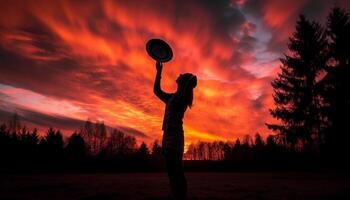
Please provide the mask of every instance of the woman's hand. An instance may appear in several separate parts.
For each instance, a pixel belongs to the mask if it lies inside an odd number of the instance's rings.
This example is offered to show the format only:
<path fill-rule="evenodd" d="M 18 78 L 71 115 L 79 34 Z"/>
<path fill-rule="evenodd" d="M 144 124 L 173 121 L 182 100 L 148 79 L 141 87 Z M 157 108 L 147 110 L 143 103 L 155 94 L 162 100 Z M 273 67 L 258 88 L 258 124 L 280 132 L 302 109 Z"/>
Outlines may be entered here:
<path fill-rule="evenodd" d="M 156 64 L 156 68 L 158 73 L 161 73 L 162 71 L 163 66 L 161 62 L 157 61 Z"/>

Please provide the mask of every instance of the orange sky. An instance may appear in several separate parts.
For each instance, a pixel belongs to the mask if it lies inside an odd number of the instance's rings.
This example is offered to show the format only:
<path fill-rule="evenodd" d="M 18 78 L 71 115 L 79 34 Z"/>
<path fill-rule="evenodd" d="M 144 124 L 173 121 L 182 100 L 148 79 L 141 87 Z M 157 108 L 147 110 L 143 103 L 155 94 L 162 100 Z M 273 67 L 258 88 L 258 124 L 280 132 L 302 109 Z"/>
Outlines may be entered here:
<path fill-rule="evenodd" d="M 334 2 L 349 9 L 347 1 L 316 1 L 298 0 L 288 1 L 272 0 L 202 1 L 127 0 L 123 1 L 0 1 L 0 112 L 0 119 L 5 119 L 7 113 L 16 111 L 30 124 L 37 126 L 52 126 L 60 128 L 67 133 L 79 128 L 80 120 L 103 120 L 108 126 L 122 128 L 140 140 L 150 141 L 161 138 L 161 123 L 164 106 L 151 91 L 155 74 L 154 61 L 145 53 L 145 43 L 151 38 L 163 38 L 173 47 L 174 59 L 164 65 L 162 84 L 163 89 L 169 92 L 175 91 L 176 86 L 175 80 L 179 73 L 190 72 L 196 74 L 198 79 L 193 108 L 187 111 L 184 121 L 186 143 L 202 140 L 232 140 L 247 134 L 253 135 L 258 132 L 265 136 L 272 133 L 266 129 L 264 123 L 272 120 L 267 110 L 273 106 L 270 82 L 276 74 L 279 64 L 278 59 L 286 49 L 286 42 L 292 31 L 298 15 L 301 12 L 314 19 L 323 20 Z"/>

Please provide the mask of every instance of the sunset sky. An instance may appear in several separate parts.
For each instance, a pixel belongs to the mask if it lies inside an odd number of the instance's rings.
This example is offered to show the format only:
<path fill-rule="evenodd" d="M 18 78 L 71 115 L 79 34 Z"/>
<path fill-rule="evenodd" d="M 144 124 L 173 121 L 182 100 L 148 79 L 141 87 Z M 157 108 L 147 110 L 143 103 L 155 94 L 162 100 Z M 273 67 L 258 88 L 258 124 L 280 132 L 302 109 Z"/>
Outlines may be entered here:
<path fill-rule="evenodd" d="M 311 0 L 160 0 L 90 1 L 60 1 L 56 0 L 40 1 L 7 1 L 1 0 L 0 8 L 0 121 L 6 120 L 11 113 L 17 112 L 28 126 L 43 128 L 50 126 L 60 128 L 67 135 L 78 129 L 87 118 L 93 121 L 101 120 L 110 127 L 117 127 L 134 136 L 139 140 L 148 142 L 161 138 L 161 122 L 165 105 L 152 93 L 155 74 L 155 62 L 145 52 L 145 43 L 152 38 L 161 38 L 168 42 L 173 49 L 174 59 L 164 65 L 162 83 L 162 88 L 169 93 L 176 90 L 175 80 L 180 73 L 189 72 L 196 74 L 198 78 L 198 85 L 195 91 L 194 106 L 186 112 L 184 122 L 186 144 L 199 140 L 233 140 L 248 134 L 253 135 L 257 132 L 264 136 L 272 133 L 265 127 L 265 122 L 272 122 L 268 109 L 273 106 L 272 91 L 270 83 L 278 71 L 279 59 L 285 51 L 288 38 L 293 31 L 296 19 L 301 13 L 312 19 L 324 22 L 332 6 L 338 5 L 350 11 L 350 1 Z"/>

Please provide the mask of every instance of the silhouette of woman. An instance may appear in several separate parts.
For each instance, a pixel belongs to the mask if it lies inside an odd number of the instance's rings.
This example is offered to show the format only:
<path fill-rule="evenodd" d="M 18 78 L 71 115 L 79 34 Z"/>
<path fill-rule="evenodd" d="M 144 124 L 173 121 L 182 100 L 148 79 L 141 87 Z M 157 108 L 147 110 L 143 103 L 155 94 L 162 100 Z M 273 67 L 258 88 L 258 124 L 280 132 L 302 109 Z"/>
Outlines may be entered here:
<path fill-rule="evenodd" d="M 193 90 L 197 84 L 197 77 L 190 73 L 180 74 L 176 81 L 178 87 L 176 93 L 167 93 L 162 90 L 160 85 L 162 69 L 163 68 L 162 63 L 158 62 L 156 64 L 157 71 L 154 86 L 154 92 L 156 96 L 166 104 L 162 127 L 163 132 L 162 145 L 162 151 L 165 158 L 171 190 L 172 193 L 175 199 L 186 199 L 187 191 L 187 184 L 183 169 L 182 161 L 184 150 L 184 143 L 183 118 L 185 112 L 187 108 L 192 106 L 193 96 Z"/>

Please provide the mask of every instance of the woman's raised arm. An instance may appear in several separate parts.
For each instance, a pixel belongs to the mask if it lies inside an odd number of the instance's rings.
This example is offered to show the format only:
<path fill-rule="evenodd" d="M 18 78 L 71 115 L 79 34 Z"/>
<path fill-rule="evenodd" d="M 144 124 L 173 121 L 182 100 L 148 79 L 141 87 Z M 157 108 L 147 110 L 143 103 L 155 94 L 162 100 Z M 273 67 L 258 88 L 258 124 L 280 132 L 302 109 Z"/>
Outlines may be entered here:
<path fill-rule="evenodd" d="M 158 62 L 157 61 L 156 66 L 157 71 L 154 83 L 153 91 L 155 95 L 165 103 L 168 101 L 171 95 L 172 94 L 167 93 L 163 91 L 162 90 L 160 85 L 161 79 L 162 67 L 163 69 L 162 63 Z"/>

